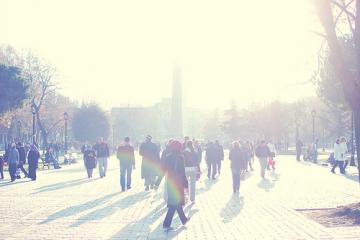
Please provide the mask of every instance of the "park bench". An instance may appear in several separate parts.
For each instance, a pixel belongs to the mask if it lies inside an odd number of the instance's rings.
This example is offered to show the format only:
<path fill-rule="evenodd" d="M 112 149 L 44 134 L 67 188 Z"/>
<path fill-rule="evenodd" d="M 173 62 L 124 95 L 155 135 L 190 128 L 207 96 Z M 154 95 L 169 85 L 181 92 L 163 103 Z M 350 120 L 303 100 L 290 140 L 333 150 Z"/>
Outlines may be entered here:
<path fill-rule="evenodd" d="M 77 153 L 73 152 L 71 153 L 65 154 L 64 157 L 64 164 L 67 164 L 76 163 L 77 161 L 78 156 Z"/>
<path fill-rule="evenodd" d="M 45 167 L 49 167 L 47 168 L 50 169 L 51 163 L 50 162 L 46 162 L 45 157 L 45 155 L 43 155 L 42 157 L 41 155 L 41 159 L 43 166 L 43 170 Z"/>

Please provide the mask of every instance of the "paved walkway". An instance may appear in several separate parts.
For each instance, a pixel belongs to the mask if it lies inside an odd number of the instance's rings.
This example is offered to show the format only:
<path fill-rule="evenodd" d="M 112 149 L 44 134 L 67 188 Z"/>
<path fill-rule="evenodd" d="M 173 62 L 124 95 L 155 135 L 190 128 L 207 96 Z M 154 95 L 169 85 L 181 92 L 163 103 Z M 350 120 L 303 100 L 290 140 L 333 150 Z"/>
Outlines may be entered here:
<path fill-rule="evenodd" d="M 326 228 L 306 218 L 294 209 L 327 208 L 360 201 L 360 189 L 357 182 L 344 176 L 331 174 L 328 169 L 308 163 L 296 163 L 293 156 L 280 156 L 277 160 L 277 169 L 275 173 L 268 174 L 267 179 L 262 181 L 259 176 L 259 167 L 256 163 L 256 171 L 248 174 L 247 179 L 242 183 L 239 196 L 233 195 L 231 185 L 231 176 L 228 161 L 224 162 L 221 177 L 214 181 L 205 179 L 205 173 L 197 186 L 196 204 L 186 206 L 186 213 L 191 216 L 191 220 L 184 228 L 177 217 L 173 223 L 174 231 L 166 233 L 162 229 L 162 222 L 166 210 L 163 200 L 162 188 L 157 191 L 145 192 L 139 176 L 140 168 L 135 171 L 133 188 L 125 193 L 120 193 L 118 163 L 115 158 L 110 158 L 110 166 L 106 178 L 99 179 L 97 170 L 94 179 L 88 180 L 81 162 L 70 166 L 65 166 L 60 170 L 47 170 L 39 172 L 38 181 L 34 182 L 23 179 L 12 184 L 8 183 L 8 179 L 0 183 L 0 239 L 147 239 L 311 239 L 360 239 L 360 227 L 348 228 Z M 140 157 L 136 165 L 140 167 Z"/>

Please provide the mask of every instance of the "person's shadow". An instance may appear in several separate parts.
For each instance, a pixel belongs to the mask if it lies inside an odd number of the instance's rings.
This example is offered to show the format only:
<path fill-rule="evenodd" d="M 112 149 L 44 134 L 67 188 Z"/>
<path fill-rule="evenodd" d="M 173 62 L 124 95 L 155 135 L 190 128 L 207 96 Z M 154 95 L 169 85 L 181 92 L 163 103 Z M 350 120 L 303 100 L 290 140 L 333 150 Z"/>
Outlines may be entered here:
<path fill-rule="evenodd" d="M 234 193 L 233 195 L 226 204 L 221 210 L 220 212 L 220 216 L 222 217 L 224 223 L 228 223 L 232 221 L 233 221 L 234 218 L 239 215 L 243 208 L 245 203 L 244 201 L 244 197 L 243 196 L 239 196 L 239 193 Z"/>
<path fill-rule="evenodd" d="M 266 178 L 263 178 L 260 183 L 257 184 L 257 186 L 264 190 L 268 192 L 269 190 L 270 192 L 270 189 L 274 187 L 275 184 L 273 184 L 275 183 Z"/>
<path fill-rule="evenodd" d="M 46 224 L 61 218 L 72 216 L 80 213 L 97 206 L 105 203 L 111 199 L 112 197 L 116 195 L 116 193 L 111 193 L 113 194 L 106 195 L 100 198 L 90 201 L 76 205 L 63 209 L 48 216 L 47 219 L 39 223 L 40 224 Z"/>
<path fill-rule="evenodd" d="M 35 189 L 36 191 L 31 194 L 37 194 L 45 192 L 49 192 L 58 190 L 70 187 L 72 187 L 87 183 L 94 181 L 97 178 L 93 178 L 89 179 L 87 178 L 83 178 L 81 179 L 77 179 L 69 181 L 62 182 L 48 185 Z"/>
<path fill-rule="evenodd" d="M 99 208 L 85 215 L 80 217 L 77 221 L 70 225 L 70 227 L 76 227 L 81 225 L 89 221 L 94 221 L 99 220 L 114 214 L 117 210 L 124 209 L 125 209 L 135 204 L 140 201 L 142 201 L 148 198 L 149 198 L 149 192 L 138 192 L 138 193 L 130 195 L 129 195 L 114 202 L 109 205 L 105 206 L 106 207 Z"/>

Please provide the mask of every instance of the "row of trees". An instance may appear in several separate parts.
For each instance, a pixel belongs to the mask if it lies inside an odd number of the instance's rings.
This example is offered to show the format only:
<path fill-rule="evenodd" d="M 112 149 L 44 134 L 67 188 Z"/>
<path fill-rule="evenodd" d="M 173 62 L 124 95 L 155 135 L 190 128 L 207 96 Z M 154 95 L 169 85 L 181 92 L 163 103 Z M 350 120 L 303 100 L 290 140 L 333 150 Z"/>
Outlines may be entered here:
<path fill-rule="evenodd" d="M 52 66 L 39 58 L 29 51 L 18 52 L 13 48 L 9 46 L 0 46 L 0 74 L 2 87 L 2 91 L 0 104 L 1 124 L 9 128 L 10 138 L 13 138 L 18 135 L 31 135 L 32 118 L 32 114 L 31 110 L 33 110 L 36 118 L 36 126 L 44 147 L 48 147 L 49 141 L 57 141 L 63 134 L 63 116 L 64 112 L 68 112 L 70 117 L 77 107 L 77 103 L 58 93 L 58 85 L 56 81 L 56 69 Z M 14 134 L 10 134 L 16 132 L 17 125 L 20 121 L 22 133 Z"/>
<path fill-rule="evenodd" d="M 252 140 L 268 139 L 278 143 L 282 143 L 285 148 L 290 145 L 294 146 L 296 138 L 309 143 L 314 140 L 312 129 L 313 120 L 315 120 L 315 138 L 319 140 L 324 147 L 332 145 L 337 137 L 341 136 L 345 136 L 349 137 L 351 133 L 351 121 L 350 112 L 342 109 L 336 108 L 324 103 L 321 99 L 315 97 L 292 103 L 287 103 L 276 101 L 267 104 L 259 105 L 254 105 L 246 109 L 239 109 L 234 101 L 229 108 L 222 113 L 216 110 L 206 123 L 204 127 L 204 139 L 215 139 L 232 140 L 240 138 L 244 140 Z"/>

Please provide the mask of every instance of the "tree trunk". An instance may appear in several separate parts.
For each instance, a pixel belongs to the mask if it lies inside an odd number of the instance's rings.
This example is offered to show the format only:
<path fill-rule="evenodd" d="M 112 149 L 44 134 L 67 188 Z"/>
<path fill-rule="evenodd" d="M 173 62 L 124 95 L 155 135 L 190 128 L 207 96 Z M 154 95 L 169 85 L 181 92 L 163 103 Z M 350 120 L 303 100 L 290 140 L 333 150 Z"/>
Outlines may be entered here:
<path fill-rule="evenodd" d="M 360 107 L 359 107 L 355 110 L 354 111 L 354 121 L 355 137 L 356 155 L 357 161 L 357 165 L 359 177 L 360 175 Z M 360 177 L 359 178 L 359 184 L 360 182 Z"/>
<path fill-rule="evenodd" d="M 37 120 L 37 124 L 41 132 L 41 136 L 43 140 L 43 145 L 46 150 L 48 147 L 48 141 L 47 136 L 48 138 L 48 133 L 45 128 L 41 121 L 39 112 L 37 112 L 36 115 Z"/>

